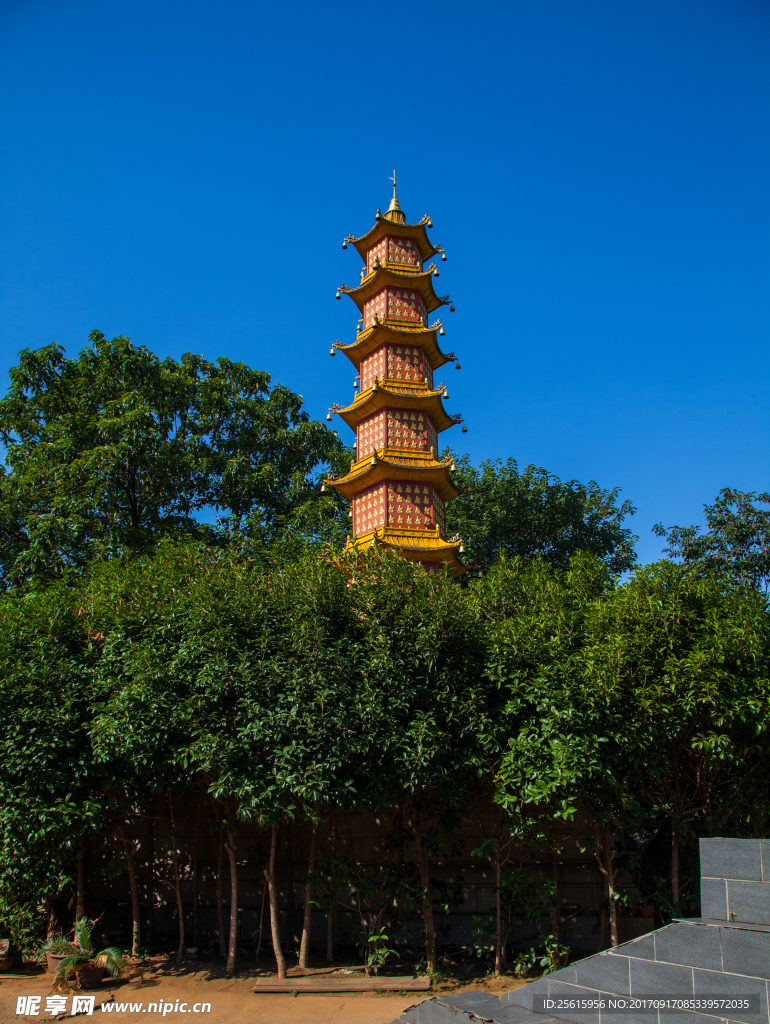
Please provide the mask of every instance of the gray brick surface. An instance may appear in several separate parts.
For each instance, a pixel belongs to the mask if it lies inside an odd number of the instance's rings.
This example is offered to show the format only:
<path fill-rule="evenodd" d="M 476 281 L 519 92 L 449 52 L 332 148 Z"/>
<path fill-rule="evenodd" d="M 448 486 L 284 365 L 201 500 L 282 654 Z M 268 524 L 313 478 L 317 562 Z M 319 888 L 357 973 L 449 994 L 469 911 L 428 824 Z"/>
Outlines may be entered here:
<path fill-rule="evenodd" d="M 532 999 L 534 995 L 548 995 L 548 975 L 510 992 L 506 993 L 501 997 L 501 1001 L 514 1004 L 525 1007 L 532 1011 Z"/>
<path fill-rule="evenodd" d="M 741 881 L 727 881 L 727 890 L 728 911 L 730 921 L 763 924 L 770 924 L 770 883 Z"/>
<path fill-rule="evenodd" d="M 719 928 L 677 922 L 659 931 L 655 937 L 656 960 L 665 962 L 698 967 L 713 970 L 722 970 L 722 964 Z"/>
<path fill-rule="evenodd" d="M 652 996 L 666 996 L 693 995 L 692 969 L 688 968 L 641 960 L 632 959 L 630 963 L 631 971 L 631 995 Z"/>
<path fill-rule="evenodd" d="M 763 870 L 763 880 L 766 882 L 770 882 L 770 840 L 760 840 L 760 845 Z"/>
<path fill-rule="evenodd" d="M 583 961 L 575 965 L 577 984 L 620 995 L 626 995 L 631 993 L 630 983 L 629 957 L 610 954 L 600 954 L 592 958 Z"/>
<path fill-rule="evenodd" d="M 701 875 L 714 878 L 753 880 L 762 880 L 762 872 L 759 840 L 718 838 L 705 838 L 700 840 L 700 853 Z"/>
<path fill-rule="evenodd" d="M 759 997 L 760 1007 L 759 1014 L 730 1009 L 729 1014 L 730 1019 L 748 1024 L 768 1024 L 767 982 L 732 974 L 695 970 L 694 975 L 694 995 L 699 996 L 748 996 L 755 995 Z"/>
<path fill-rule="evenodd" d="M 549 987 L 549 998 L 556 1000 L 561 999 L 599 999 L 599 993 L 596 989 L 580 986 L 575 986 L 556 981 L 552 981 Z M 559 1008 L 549 1008 L 548 1011 L 558 1018 L 571 1021 L 575 1024 L 599 1024 L 600 1011 L 576 1012 L 569 1009 Z"/>
<path fill-rule="evenodd" d="M 701 878 L 701 912 L 703 917 L 727 921 L 727 882 L 721 879 Z"/>
<path fill-rule="evenodd" d="M 641 959 L 652 960 L 656 960 L 655 947 L 655 941 L 656 933 L 651 933 L 618 947 L 617 952 L 628 956 Z"/>
<path fill-rule="evenodd" d="M 766 979 L 770 979 L 770 932 L 756 932 L 735 928 L 720 929 L 724 971 Z"/>

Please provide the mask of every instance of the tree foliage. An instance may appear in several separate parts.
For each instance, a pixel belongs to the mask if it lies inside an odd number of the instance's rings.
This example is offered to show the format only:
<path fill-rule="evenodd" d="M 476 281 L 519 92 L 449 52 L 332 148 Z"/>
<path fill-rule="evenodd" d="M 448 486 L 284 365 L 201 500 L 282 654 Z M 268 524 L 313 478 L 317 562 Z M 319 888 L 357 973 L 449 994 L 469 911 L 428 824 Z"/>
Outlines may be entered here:
<path fill-rule="evenodd" d="M 285 527 L 288 519 L 320 492 L 313 473 L 327 465 L 336 466 L 348 456 L 336 435 L 302 411 L 302 398 L 281 385 L 272 386 L 269 374 L 223 358 L 213 363 L 195 355 L 163 360 L 122 336 L 110 341 L 94 330 L 90 347 L 71 360 L 58 345 L 23 351 L 11 374 L 11 389 L 0 402 L 0 437 L 7 448 L 7 468 L 0 480 L 0 554 L 4 579 L 13 583 L 31 576 L 53 579 L 101 554 L 148 550 L 163 536 L 224 537 L 236 533 L 266 542 Z M 323 506 L 337 507 L 329 496 Z"/>
<path fill-rule="evenodd" d="M 539 555 L 549 564 L 563 569 L 577 551 L 588 551 L 602 560 L 613 574 L 619 574 L 631 568 L 635 562 L 634 544 L 637 538 L 623 523 L 636 510 L 628 500 L 618 504 L 619 488 L 604 489 L 594 482 L 562 481 L 555 475 L 532 465 L 520 471 L 515 460 L 486 460 L 477 469 L 465 456 L 456 460 L 455 480 L 463 493 L 447 507 L 447 527 L 450 533 L 457 532 L 464 540 L 467 552 L 466 560 L 486 571 L 502 553 L 530 558 Z"/>
<path fill-rule="evenodd" d="M 665 528 L 661 523 L 652 528 L 657 535 L 666 539 L 668 545 L 663 552 L 672 558 L 694 568 L 726 574 L 747 585 L 767 593 L 770 582 L 770 507 L 770 493 L 743 492 L 725 487 L 713 505 L 704 505 L 707 532 L 701 535 L 699 526 Z"/>

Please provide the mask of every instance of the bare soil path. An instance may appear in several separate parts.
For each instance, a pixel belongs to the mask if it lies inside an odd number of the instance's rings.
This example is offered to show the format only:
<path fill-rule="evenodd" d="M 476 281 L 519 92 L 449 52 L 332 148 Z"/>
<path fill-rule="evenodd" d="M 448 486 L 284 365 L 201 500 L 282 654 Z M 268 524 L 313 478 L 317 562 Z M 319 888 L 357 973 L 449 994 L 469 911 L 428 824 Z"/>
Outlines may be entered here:
<path fill-rule="evenodd" d="M 218 962 L 188 961 L 180 965 L 169 958 L 151 958 L 134 964 L 122 982 L 105 979 L 100 990 L 81 994 L 94 996 L 94 1014 L 105 1024 L 105 1014 L 113 1015 L 115 1024 L 148 1024 L 160 1020 L 182 1024 L 351 1024 L 389 1024 L 407 1007 L 429 996 L 429 992 L 289 994 L 257 993 L 253 991 L 256 979 L 276 978 L 275 972 L 250 968 L 241 960 L 235 977 L 227 978 Z M 42 967 L 0 974 L 0 1024 L 28 1021 L 72 1020 L 73 994 L 66 998 L 66 1013 L 57 1017 L 45 1012 L 47 996 L 51 994 L 52 977 Z M 522 984 L 511 977 L 496 979 L 487 977 L 461 984 L 449 983 L 436 986 L 435 991 L 459 991 L 482 988 L 499 994 Z M 40 996 L 36 1014 L 22 1016 L 16 1015 L 18 998 Z M 301 972 L 289 971 L 290 976 Z"/>

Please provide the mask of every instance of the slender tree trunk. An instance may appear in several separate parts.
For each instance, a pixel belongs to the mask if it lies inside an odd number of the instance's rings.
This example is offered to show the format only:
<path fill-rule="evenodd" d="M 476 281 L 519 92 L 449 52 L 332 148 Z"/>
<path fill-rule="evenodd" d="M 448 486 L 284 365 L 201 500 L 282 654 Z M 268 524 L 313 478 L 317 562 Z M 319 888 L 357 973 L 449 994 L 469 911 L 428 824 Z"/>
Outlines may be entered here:
<path fill-rule="evenodd" d="M 610 943 L 613 948 L 619 944 L 618 935 L 617 912 L 617 903 L 614 897 L 615 893 L 614 886 L 615 873 L 614 864 L 614 851 L 610 849 L 610 839 L 608 831 L 597 824 L 595 828 L 597 843 L 595 855 L 605 883 L 605 895 L 609 903 Z M 606 936 L 605 924 L 607 915 L 605 911 L 604 920 L 600 929 L 600 942 L 605 949 L 603 943 Z"/>
<path fill-rule="evenodd" d="M 168 801 L 171 823 L 172 853 L 179 928 L 179 939 L 177 957 L 179 961 L 183 960 L 185 940 L 185 931 L 184 912 L 182 899 L 177 838 L 171 790 L 168 789 Z"/>
<path fill-rule="evenodd" d="M 75 921 L 79 920 L 85 915 L 84 902 L 84 855 L 78 852 L 76 862 L 76 888 L 75 911 Z"/>
<path fill-rule="evenodd" d="M 203 812 L 203 796 L 200 796 L 193 847 L 192 860 L 193 886 L 193 905 L 192 909 L 193 917 L 193 943 L 197 948 L 199 941 L 199 848 L 200 834 Z"/>
<path fill-rule="evenodd" d="M 678 823 L 676 816 L 672 816 L 671 859 L 671 872 L 672 898 L 675 910 L 677 910 L 680 899 L 680 869 L 679 862 Z"/>
<path fill-rule="evenodd" d="M 285 941 L 286 948 L 291 949 L 294 940 L 293 929 L 294 906 L 295 900 L 293 872 L 293 864 L 291 834 L 291 825 L 287 823 L 287 833 L 286 837 L 287 853 L 286 869 L 287 875 L 287 907 Z"/>
<path fill-rule="evenodd" d="M 312 905 L 311 901 L 313 892 L 310 876 L 315 872 L 315 866 L 318 832 L 318 827 L 314 826 L 312 831 L 308 864 L 308 877 L 305 883 L 303 928 L 300 947 L 299 960 L 299 967 L 306 970 L 309 966 L 310 935 L 312 919 Z"/>
<path fill-rule="evenodd" d="M 121 841 L 125 855 L 130 887 L 132 911 L 132 946 L 131 951 L 133 956 L 139 956 L 141 952 L 141 918 L 139 892 L 135 868 L 135 858 L 138 851 L 138 845 L 126 837 L 123 826 L 119 826 L 118 835 Z"/>
<path fill-rule="evenodd" d="M 224 831 L 220 827 L 218 845 L 217 880 L 216 889 L 218 937 L 219 947 L 218 951 L 220 959 L 224 958 L 225 942 L 223 905 L 224 843 Z"/>
<path fill-rule="evenodd" d="M 436 967 L 436 953 L 435 926 L 433 908 L 429 885 L 428 853 L 423 848 L 418 837 L 416 841 L 418 857 L 417 857 L 423 894 L 423 910 L 426 957 L 429 974 L 434 974 Z"/>
<path fill-rule="evenodd" d="M 560 937 L 559 877 L 558 864 L 558 853 L 554 850 L 552 853 L 552 875 L 554 886 L 554 901 L 555 905 L 549 908 L 549 912 L 551 924 L 551 932 L 557 945 Z"/>
<path fill-rule="evenodd" d="M 332 908 L 327 915 L 327 931 L 326 958 L 329 963 L 334 963 L 334 911 Z M 336 814 L 332 818 L 332 829 L 331 846 L 332 856 L 336 855 Z"/>
<path fill-rule="evenodd" d="M 285 960 L 281 946 L 280 921 L 278 902 L 278 896 L 275 873 L 275 865 L 278 840 L 278 826 L 273 826 L 271 833 L 271 842 L 268 868 L 265 874 L 268 885 L 270 910 L 271 929 L 273 945 L 279 979 L 286 978 L 286 967 Z"/>
<path fill-rule="evenodd" d="M 263 882 L 263 886 L 258 928 L 258 938 L 256 946 L 256 951 L 255 962 L 259 963 L 261 949 L 263 930 L 264 911 L 267 886 L 267 879 L 265 878 Z"/>
<path fill-rule="evenodd" d="M 146 937 L 146 941 L 149 946 L 153 940 L 154 916 L 154 897 L 155 883 L 154 860 L 154 799 L 150 799 L 148 830 L 147 840 L 148 844 L 148 915 Z"/>
<path fill-rule="evenodd" d="M 48 940 L 53 936 L 56 930 L 56 920 L 53 903 L 50 899 L 46 899 L 45 903 L 46 923 L 46 936 Z"/>
<path fill-rule="evenodd" d="M 495 859 L 496 910 L 495 958 L 495 976 L 500 976 L 502 972 L 502 906 L 501 883 L 501 852 L 498 846 Z"/>
<path fill-rule="evenodd" d="M 231 975 L 235 972 L 237 949 L 238 903 L 238 887 L 236 853 L 235 847 L 236 838 L 234 833 L 228 833 L 226 848 L 228 856 L 230 872 L 231 900 L 230 931 L 226 970 L 227 974 Z"/>

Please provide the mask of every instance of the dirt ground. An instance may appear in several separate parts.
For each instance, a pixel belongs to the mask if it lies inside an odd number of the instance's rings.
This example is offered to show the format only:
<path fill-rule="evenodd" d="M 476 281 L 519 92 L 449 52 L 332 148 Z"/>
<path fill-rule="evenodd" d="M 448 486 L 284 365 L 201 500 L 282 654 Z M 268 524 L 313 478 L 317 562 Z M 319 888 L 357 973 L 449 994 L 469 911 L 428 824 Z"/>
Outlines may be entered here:
<path fill-rule="evenodd" d="M 226 978 L 219 964 L 189 962 L 180 965 L 170 960 L 154 960 L 135 965 L 121 982 L 105 979 L 100 991 L 82 994 L 95 995 L 94 1010 L 99 1016 L 110 1012 L 122 1024 L 148 1024 L 153 1019 L 176 1018 L 176 1024 L 181 1024 L 179 1013 L 194 1013 L 181 1020 L 209 1024 L 390 1024 L 405 1008 L 430 996 L 428 992 L 380 993 L 269 994 L 252 992 L 256 979 L 276 976 L 269 971 L 240 967 L 234 978 Z M 0 1024 L 8 1024 L 12 1021 L 54 1019 L 45 1009 L 53 978 L 40 967 L 0 974 Z M 510 977 L 487 977 L 460 984 L 450 982 L 436 986 L 433 992 L 484 989 L 499 994 L 517 987 L 523 983 Z M 41 996 L 37 1015 L 22 1017 L 16 1014 L 18 997 Z M 72 995 L 67 998 L 67 1012 L 57 1020 L 71 1019 Z M 210 1011 L 195 1008 L 210 1002 Z M 152 1003 L 160 1004 L 161 1011 L 153 1010 Z"/>

